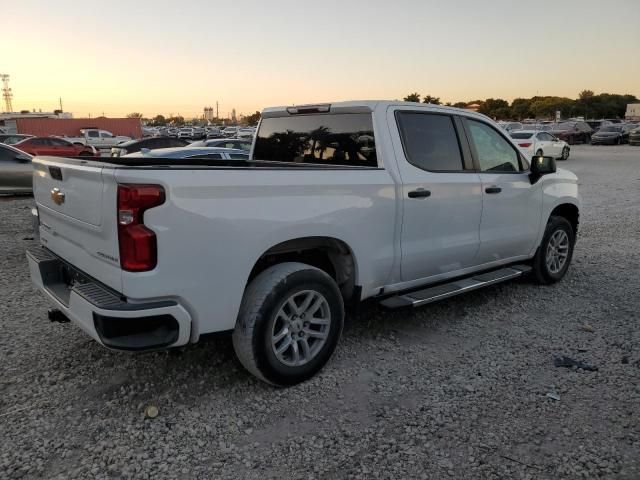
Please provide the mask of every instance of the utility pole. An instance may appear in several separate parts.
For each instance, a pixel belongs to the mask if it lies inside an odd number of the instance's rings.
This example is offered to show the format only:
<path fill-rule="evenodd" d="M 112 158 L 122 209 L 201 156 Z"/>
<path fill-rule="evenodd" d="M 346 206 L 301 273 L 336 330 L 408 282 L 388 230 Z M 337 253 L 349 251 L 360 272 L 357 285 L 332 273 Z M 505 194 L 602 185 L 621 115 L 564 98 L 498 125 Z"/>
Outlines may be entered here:
<path fill-rule="evenodd" d="M 59 98 L 59 103 L 61 112 L 63 111 L 62 100 L 60 96 Z"/>
<path fill-rule="evenodd" d="M 7 74 L 0 74 L 0 80 L 2 80 L 3 86 L 2 90 L 3 96 L 5 103 L 5 108 L 7 113 L 13 112 L 12 101 L 13 96 L 11 88 L 9 86 L 9 82 L 10 76 Z"/>
<path fill-rule="evenodd" d="M 216 101 L 216 118 L 219 118 L 219 108 L 218 101 Z"/>

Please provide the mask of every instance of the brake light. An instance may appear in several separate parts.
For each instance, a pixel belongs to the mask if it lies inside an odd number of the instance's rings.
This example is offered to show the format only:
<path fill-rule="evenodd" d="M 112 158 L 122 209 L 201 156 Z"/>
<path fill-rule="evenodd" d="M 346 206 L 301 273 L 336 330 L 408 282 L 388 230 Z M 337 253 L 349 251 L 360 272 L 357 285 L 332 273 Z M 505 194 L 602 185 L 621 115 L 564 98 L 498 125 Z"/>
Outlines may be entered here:
<path fill-rule="evenodd" d="M 519 144 L 521 147 L 525 147 L 526 148 L 531 146 L 533 144 L 531 143 L 521 143 Z"/>
<path fill-rule="evenodd" d="M 165 203 L 165 192 L 162 186 L 154 185 L 120 184 L 118 188 L 117 198 L 118 232 L 120 259 L 120 263 L 123 270 L 137 272 L 152 270 L 157 265 L 157 242 L 155 233 L 144 225 L 144 212 L 149 209 Z"/>

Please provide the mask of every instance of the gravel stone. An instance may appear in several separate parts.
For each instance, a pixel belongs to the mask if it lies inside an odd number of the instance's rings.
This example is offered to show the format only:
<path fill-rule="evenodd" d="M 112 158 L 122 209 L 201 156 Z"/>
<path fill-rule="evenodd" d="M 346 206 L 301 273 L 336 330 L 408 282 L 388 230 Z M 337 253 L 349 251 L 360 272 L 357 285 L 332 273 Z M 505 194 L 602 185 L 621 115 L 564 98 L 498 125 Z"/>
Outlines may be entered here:
<path fill-rule="evenodd" d="M 573 146 L 569 161 L 557 163 L 579 175 L 584 204 L 573 264 L 562 283 L 540 287 L 525 279 L 495 286 L 412 311 L 387 312 L 368 304 L 356 318 L 348 318 L 341 343 L 325 370 L 308 382 L 288 389 L 272 388 L 247 374 L 233 355 L 230 338 L 214 338 L 178 351 L 133 355 L 110 351 L 94 343 L 73 324 L 52 324 L 46 319 L 47 301 L 32 289 L 24 252 L 33 243 L 30 217 L 31 197 L 0 198 L 0 479 L 209 479 L 327 479 L 468 478 L 481 479 L 640 478 L 640 199 L 640 148 Z M 600 368 L 595 372 L 554 367 L 553 358 L 564 355 Z M 142 413 L 146 405 L 156 405 L 161 414 L 150 422 Z M 562 400 L 552 401 L 545 395 L 552 385 Z"/>

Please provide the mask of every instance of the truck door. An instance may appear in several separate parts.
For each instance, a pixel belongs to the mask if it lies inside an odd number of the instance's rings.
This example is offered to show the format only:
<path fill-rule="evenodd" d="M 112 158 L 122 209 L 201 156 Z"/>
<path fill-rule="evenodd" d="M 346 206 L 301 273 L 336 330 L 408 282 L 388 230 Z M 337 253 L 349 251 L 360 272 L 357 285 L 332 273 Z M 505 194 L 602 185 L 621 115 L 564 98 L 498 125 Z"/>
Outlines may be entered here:
<path fill-rule="evenodd" d="M 480 230 L 480 248 L 475 263 L 481 264 L 529 255 L 535 246 L 540 226 L 542 210 L 542 196 L 541 181 L 532 185 L 529 176 L 529 166 L 515 147 L 496 129 L 488 123 L 467 118 L 465 123 L 470 145 L 482 184 L 483 203 Z"/>
<path fill-rule="evenodd" d="M 473 265 L 479 246 L 479 232 L 482 204 L 482 195 L 479 174 L 474 171 L 468 145 L 460 141 L 461 121 L 454 116 L 421 109 L 400 109 L 387 114 L 402 184 L 401 276 L 403 281 L 417 280 L 464 269 Z"/>
<path fill-rule="evenodd" d="M 100 147 L 104 148 L 112 146 L 114 143 L 113 138 L 113 134 L 110 132 L 102 130 L 101 129 L 99 133 L 100 135 Z"/>

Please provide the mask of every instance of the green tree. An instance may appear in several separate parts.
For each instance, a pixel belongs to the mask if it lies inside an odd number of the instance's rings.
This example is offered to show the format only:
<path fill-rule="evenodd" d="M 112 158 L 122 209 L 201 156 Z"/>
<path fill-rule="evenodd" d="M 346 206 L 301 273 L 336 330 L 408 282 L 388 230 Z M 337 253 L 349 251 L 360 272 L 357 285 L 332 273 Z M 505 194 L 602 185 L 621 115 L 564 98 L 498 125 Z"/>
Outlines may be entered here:
<path fill-rule="evenodd" d="M 566 118 L 572 115 L 575 110 L 575 101 L 565 97 L 556 97 L 550 96 L 548 97 L 535 97 L 536 99 L 532 101 L 530 109 L 533 114 L 536 118 L 555 118 L 555 112 L 560 110 L 562 117 Z"/>
<path fill-rule="evenodd" d="M 252 114 L 245 117 L 244 120 L 247 124 L 248 125 L 255 125 L 260 121 L 261 117 L 261 113 L 257 110 L 256 112 Z"/>
<path fill-rule="evenodd" d="M 183 117 L 179 115 L 175 116 L 171 115 L 166 119 L 168 124 L 176 125 L 180 125 L 184 124 L 184 117 Z"/>
<path fill-rule="evenodd" d="M 578 98 L 580 99 L 578 100 L 583 100 L 588 99 L 594 97 L 595 93 L 591 90 L 584 90 L 580 92 Z"/>
<path fill-rule="evenodd" d="M 441 102 L 439 97 L 434 97 L 430 95 L 426 95 L 423 100 L 423 103 L 425 103 L 437 105 L 441 105 Z"/>
<path fill-rule="evenodd" d="M 508 102 L 502 99 L 497 99 L 489 98 L 483 102 L 478 111 L 492 118 L 499 119 L 506 119 L 511 117 L 511 113 Z"/>
<path fill-rule="evenodd" d="M 406 96 L 403 100 L 407 102 L 420 102 L 420 94 L 419 94 L 415 92 Z"/>
<path fill-rule="evenodd" d="M 511 115 L 514 119 L 521 120 L 532 117 L 534 115 L 531 111 L 531 100 L 523 98 L 515 98 L 511 104 Z"/>
<path fill-rule="evenodd" d="M 156 115 L 151 121 L 152 124 L 156 126 L 160 125 L 164 125 L 166 124 L 166 120 L 164 116 L 162 115 Z"/>
<path fill-rule="evenodd" d="M 455 102 L 454 104 L 453 102 L 453 107 L 458 108 L 463 108 L 463 109 L 467 107 L 467 102 Z"/>
<path fill-rule="evenodd" d="M 143 118 L 143 114 L 138 112 L 134 112 L 126 115 L 127 118 L 136 118 L 140 119 Z"/>

